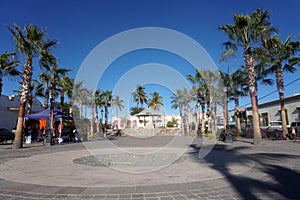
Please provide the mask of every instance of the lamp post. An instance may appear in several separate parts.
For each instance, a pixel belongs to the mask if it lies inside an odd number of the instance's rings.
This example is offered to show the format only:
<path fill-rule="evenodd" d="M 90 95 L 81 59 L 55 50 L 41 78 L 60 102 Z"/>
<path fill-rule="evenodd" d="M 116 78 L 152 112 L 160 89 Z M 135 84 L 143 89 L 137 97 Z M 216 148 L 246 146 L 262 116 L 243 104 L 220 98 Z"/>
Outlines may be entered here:
<path fill-rule="evenodd" d="M 104 123 L 104 119 L 103 114 L 104 112 L 102 108 L 100 112 L 101 112 L 101 136 L 104 137 L 105 131 L 106 130 L 104 126 L 105 126 Z"/>
<path fill-rule="evenodd" d="M 87 141 L 88 140 L 88 136 L 87 123 L 87 105 L 85 105 L 85 115 L 84 119 L 85 131 L 83 139 L 83 141 Z"/>

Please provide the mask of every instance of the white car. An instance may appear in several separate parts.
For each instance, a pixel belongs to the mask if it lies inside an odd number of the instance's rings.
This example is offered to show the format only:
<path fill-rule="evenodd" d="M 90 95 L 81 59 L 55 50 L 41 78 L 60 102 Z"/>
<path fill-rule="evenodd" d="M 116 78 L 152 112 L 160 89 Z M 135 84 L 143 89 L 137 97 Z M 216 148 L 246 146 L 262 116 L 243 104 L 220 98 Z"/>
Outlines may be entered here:
<path fill-rule="evenodd" d="M 268 129 L 282 129 L 282 121 L 271 121 L 269 124 Z"/>

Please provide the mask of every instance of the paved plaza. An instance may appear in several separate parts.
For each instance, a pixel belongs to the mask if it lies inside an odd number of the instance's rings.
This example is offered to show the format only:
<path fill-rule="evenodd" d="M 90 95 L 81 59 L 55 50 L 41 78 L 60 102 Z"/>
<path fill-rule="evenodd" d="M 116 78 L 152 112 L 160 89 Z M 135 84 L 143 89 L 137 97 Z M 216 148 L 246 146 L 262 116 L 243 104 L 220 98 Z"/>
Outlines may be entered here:
<path fill-rule="evenodd" d="M 158 136 L 146 138 L 138 138 L 127 136 L 106 138 L 79 143 L 64 143 L 46 147 L 40 143 L 24 144 L 24 148 L 13 150 L 10 144 L 0 144 L 0 199 L 151 199 L 155 200 L 194 199 L 300 199 L 299 185 L 300 181 L 300 142 L 263 140 L 263 144 L 256 146 L 252 145 L 252 139 L 239 139 L 233 143 L 224 143 L 219 141 L 215 143 L 207 140 L 195 140 L 191 138 L 179 136 Z"/>

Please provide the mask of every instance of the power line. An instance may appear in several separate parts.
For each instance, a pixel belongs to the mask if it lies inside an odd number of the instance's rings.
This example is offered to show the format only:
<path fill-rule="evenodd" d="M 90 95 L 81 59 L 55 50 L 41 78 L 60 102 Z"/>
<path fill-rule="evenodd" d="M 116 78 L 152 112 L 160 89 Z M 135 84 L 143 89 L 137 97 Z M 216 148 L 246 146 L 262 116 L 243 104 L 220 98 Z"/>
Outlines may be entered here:
<path fill-rule="evenodd" d="M 276 92 L 278 92 L 278 90 L 275 90 L 259 98 L 258 100 L 261 100 L 271 95 Z M 296 79 L 285 85 L 283 86 L 286 87 L 300 80 L 300 77 Z M 251 104 L 252 103 L 248 103 L 242 106 L 240 107 L 245 107 Z"/>

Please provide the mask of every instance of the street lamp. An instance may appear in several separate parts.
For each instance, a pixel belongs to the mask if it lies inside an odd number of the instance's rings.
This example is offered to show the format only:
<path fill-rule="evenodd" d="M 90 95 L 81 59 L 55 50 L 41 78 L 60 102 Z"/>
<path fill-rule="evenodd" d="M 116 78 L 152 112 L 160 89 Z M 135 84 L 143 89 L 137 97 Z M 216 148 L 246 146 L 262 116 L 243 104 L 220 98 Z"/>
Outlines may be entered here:
<path fill-rule="evenodd" d="M 103 138 L 104 136 L 103 123 L 103 112 L 104 112 L 102 108 L 100 112 L 101 112 L 100 126 L 100 137 Z"/>

